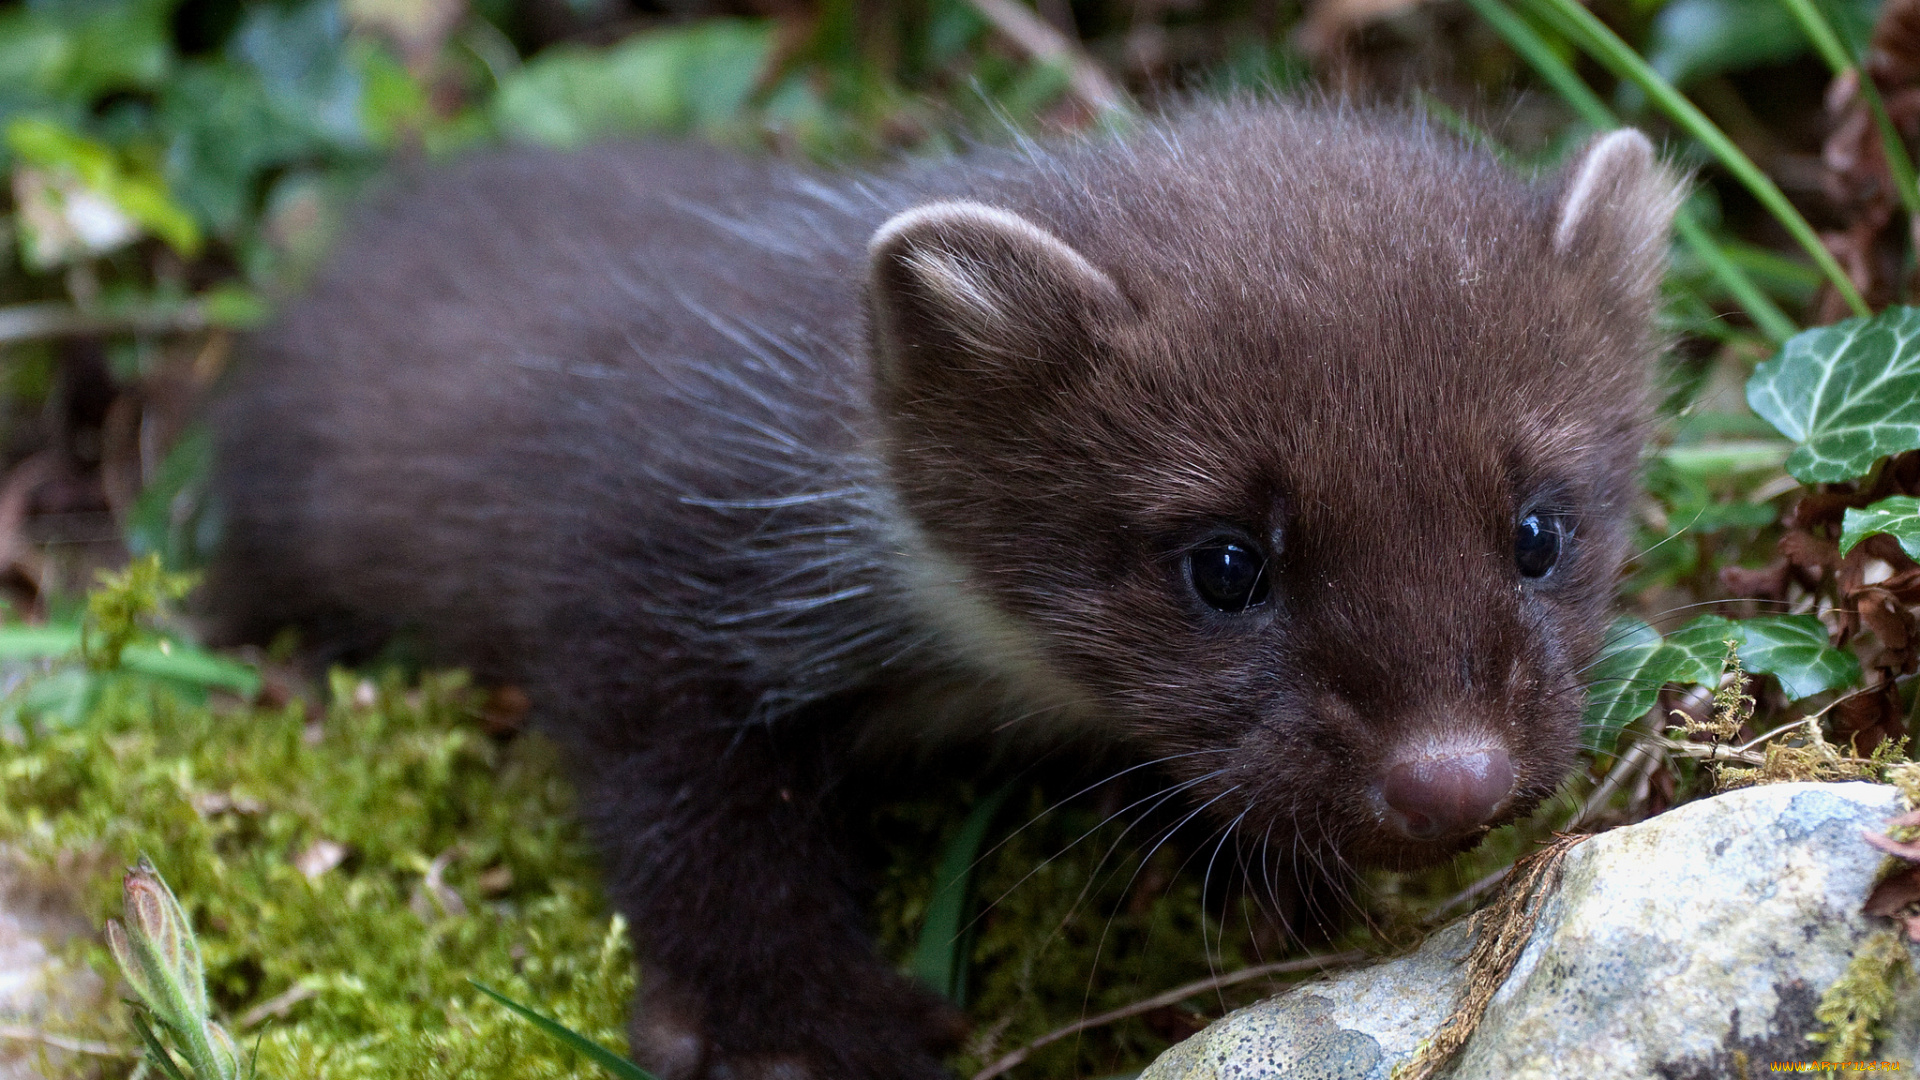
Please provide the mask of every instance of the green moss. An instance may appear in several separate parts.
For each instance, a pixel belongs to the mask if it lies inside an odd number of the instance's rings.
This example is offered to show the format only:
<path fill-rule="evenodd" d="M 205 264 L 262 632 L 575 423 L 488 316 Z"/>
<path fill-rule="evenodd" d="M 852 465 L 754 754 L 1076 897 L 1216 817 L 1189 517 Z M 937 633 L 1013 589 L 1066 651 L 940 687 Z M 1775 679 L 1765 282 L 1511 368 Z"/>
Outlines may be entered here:
<path fill-rule="evenodd" d="M 1808 1040 L 1825 1046 L 1827 1061 L 1857 1061 L 1869 1058 L 1883 1022 L 1902 993 L 1911 993 L 1912 963 L 1906 944 L 1895 930 L 1879 930 L 1862 941 L 1843 976 L 1824 993 L 1814 1015 L 1825 1029 L 1808 1034 Z"/>
<path fill-rule="evenodd" d="M 165 873 L 199 930 L 215 1012 L 232 1019 L 272 999 L 295 999 L 282 1015 L 235 1034 L 244 1047 L 258 1039 L 261 1076 L 370 1079 L 390 1077 L 592 1077 L 598 1072 L 470 988 L 471 976 L 539 1006 L 584 1034 L 619 1048 L 634 977 L 623 933 L 607 916 L 551 750 L 533 738 L 493 741 L 478 725 L 478 698 L 458 676 L 433 676 L 410 690 L 396 678 L 359 685 L 343 676 L 334 679 L 334 705 L 310 718 L 302 708 L 221 710 L 187 704 L 165 689 L 131 682 L 113 683 L 83 723 L 0 746 L 0 841 L 36 867 L 82 867 L 81 904 L 94 926 L 118 911 L 119 869 L 144 851 Z M 132 1046 L 125 1016 L 116 1010 L 84 1033 Z M 73 943 L 78 958 L 111 979 L 114 967 L 100 940 Z M 74 1076 L 99 1066 L 95 1058 L 78 1064 Z"/>

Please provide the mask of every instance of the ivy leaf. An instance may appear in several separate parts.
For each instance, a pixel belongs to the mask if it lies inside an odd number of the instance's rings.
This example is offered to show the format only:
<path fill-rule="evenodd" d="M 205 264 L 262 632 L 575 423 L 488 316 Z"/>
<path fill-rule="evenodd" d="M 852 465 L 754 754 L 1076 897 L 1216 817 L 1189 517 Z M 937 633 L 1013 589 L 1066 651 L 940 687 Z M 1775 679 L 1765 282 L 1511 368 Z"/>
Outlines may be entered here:
<path fill-rule="evenodd" d="M 1631 617 L 1620 617 L 1610 626 L 1601 654 L 1589 670 L 1589 694 L 1583 721 L 1583 744 L 1600 755 L 1612 755 L 1622 729 L 1652 709 L 1660 689 L 1682 665 L 1683 655 L 1665 646 L 1657 632 L 1645 622 Z"/>
<path fill-rule="evenodd" d="M 1776 357 L 1760 365 L 1748 383 L 1747 398 L 1755 412 L 1800 444 L 1787 459 L 1787 472 L 1804 483 L 1845 481 L 1864 475 L 1880 457 L 1920 447 L 1920 307 L 1892 307 L 1871 318 L 1857 318 L 1804 332 L 1788 340 Z"/>
<path fill-rule="evenodd" d="M 1790 698 L 1795 700 L 1857 682 L 1862 677 L 1858 660 L 1852 653 L 1831 647 L 1826 627 L 1813 615 L 1774 615 L 1742 620 L 1736 624 L 1745 634 L 1745 643 L 1740 650 L 1741 658 L 1749 671 L 1775 675 Z"/>
<path fill-rule="evenodd" d="M 1909 556 L 1920 559 L 1920 498 L 1908 496 L 1894 496 L 1875 503 L 1863 509 L 1849 507 L 1844 513 L 1840 552 L 1844 555 L 1868 536 L 1880 533 L 1892 534 Z"/>
<path fill-rule="evenodd" d="M 1718 686 L 1727 656 L 1727 642 L 1732 640 L 1738 649 L 1747 641 L 1742 624 L 1718 615 L 1707 615 L 1696 619 L 1666 637 L 1666 647 L 1675 654 L 1674 669 L 1668 677 L 1670 682 L 1705 686 L 1711 689 Z"/>
<path fill-rule="evenodd" d="M 1625 616 L 1612 623 L 1603 651 L 1590 670 L 1590 686 L 1583 726 L 1583 745 L 1600 754 L 1612 754 L 1622 729 L 1652 709 L 1662 686 L 1671 683 L 1717 686 L 1725 664 L 1728 640 L 1734 642 L 1746 671 L 1774 675 L 1793 700 L 1856 683 L 1861 675 L 1858 661 L 1851 653 L 1830 647 L 1826 628 L 1812 615 L 1765 616 L 1741 621 L 1710 614 L 1696 619 L 1664 639 L 1645 622 Z"/>

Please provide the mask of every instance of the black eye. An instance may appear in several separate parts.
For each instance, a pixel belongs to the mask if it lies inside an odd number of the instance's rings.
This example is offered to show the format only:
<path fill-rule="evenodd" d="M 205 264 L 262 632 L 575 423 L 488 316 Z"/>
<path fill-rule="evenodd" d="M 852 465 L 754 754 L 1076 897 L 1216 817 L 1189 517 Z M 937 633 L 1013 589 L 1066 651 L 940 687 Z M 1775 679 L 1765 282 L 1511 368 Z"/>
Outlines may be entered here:
<path fill-rule="evenodd" d="M 1269 597 L 1270 589 L 1265 556 L 1248 543 L 1220 539 L 1193 550 L 1187 557 L 1188 576 L 1197 595 L 1211 607 L 1223 612 L 1239 612 L 1262 603 Z"/>
<path fill-rule="evenodd" d="M 1515 563 L 1521 574 L 1528 578 L 1541 578 L 1553 569 L 1560 555 L 1563 527 L 1561 519 L 1552 515 L 1530 514 L 1520 520 L 1515 529 Z"/>

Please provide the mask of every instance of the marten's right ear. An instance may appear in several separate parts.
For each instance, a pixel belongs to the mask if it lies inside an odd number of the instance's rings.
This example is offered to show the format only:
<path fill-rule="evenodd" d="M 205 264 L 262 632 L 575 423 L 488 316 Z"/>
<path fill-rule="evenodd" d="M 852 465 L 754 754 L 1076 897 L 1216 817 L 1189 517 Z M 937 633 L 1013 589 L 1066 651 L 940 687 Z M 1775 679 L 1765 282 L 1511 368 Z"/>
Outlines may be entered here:
<path fill-rule="evenodd" d="M 870 242 L 870 307 L 881 389 L 919 397 L 944 385 L 950 390 L 1025 385 L 1064 373 L 1061 368 L 1084 354 L 1098 325 L 1110 324 L 1128 305 L 1113 279 L 1052 233 L 1014 213 L 971 202 L 943 202 L 905 211 L 881 226 Z"/>

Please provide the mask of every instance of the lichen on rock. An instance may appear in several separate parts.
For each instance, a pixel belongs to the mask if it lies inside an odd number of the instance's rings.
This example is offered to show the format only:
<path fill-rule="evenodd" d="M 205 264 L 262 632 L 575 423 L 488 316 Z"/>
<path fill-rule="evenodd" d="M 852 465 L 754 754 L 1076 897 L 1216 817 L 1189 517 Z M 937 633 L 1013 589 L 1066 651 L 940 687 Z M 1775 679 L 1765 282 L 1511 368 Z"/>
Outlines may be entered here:
<path fill-rule="evenodd" d="M 1808 1039 L 1822 993 L 1842 978 L 1861 943 L 1884 928 L 1860 911 L 1883 861 L 1859 836 L 1903 812 L 1901 793 L 1885 785 L 1795 783 L 1741 789 L 1588 840 L 1566 855 L 1560 888 L 1541 906 L 1532 937 L 1447 1074 L 1459 1080 L 1579 1076 L 1714 1077 L 1758 1075 L 1776 1061 L 1813 1061 L 1824 1048 Z M 1388 1080 L 1448 1018 L 1459 996 L 1471 931 L 1459 922 L 1435 935 L 1414 955 L 1333 977 L 1236 1012 L 1161 1057 L 1140 1080 L 1313 1080 L 1352 1076 Z M 1903 1054 L 1906 1070 L 1920 1042 L 1920 990 L 1909 988 L 1882 1018 L 1878 1055 Z M 1328 1056 L 1323 1050 L 1337 1045 L 1377 1051 Z"/>

